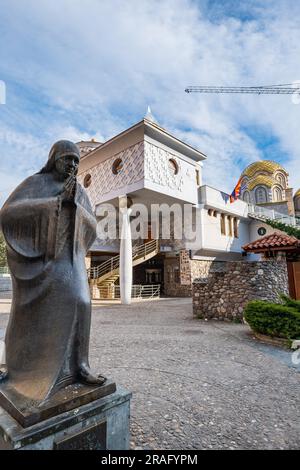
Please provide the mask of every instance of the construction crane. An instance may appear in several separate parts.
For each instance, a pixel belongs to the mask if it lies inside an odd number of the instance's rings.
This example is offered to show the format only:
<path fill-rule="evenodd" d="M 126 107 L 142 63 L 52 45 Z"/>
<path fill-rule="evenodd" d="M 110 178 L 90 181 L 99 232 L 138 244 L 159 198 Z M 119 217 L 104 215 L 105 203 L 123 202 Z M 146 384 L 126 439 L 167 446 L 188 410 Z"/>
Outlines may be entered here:
<path fill-rule="evenodd" d="M 293 84 L 278 85 L 266 86 L 232 86 L 228 87 L 224 86 L 191 86 L 186 88 L 184 92 L 188 93 L 234 93 L 255 94 L 259 95 L 264 94 L 284 94 L 289 95 L 293 94 L 300 95 L 300 83 L 295 83 Z"/>

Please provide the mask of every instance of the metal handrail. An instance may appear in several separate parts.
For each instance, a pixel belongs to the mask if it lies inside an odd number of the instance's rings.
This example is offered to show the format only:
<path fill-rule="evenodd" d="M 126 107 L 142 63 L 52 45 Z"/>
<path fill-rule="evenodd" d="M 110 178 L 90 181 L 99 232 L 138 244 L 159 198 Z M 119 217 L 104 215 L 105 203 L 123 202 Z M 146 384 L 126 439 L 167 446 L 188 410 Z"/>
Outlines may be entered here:
<path fill-rule="evenodd" d="M 120 257 L 121 256 L 117 255 L 95 267 L 89 268 L 87 272 L 89 279 L 98 279 L 104 275 L 114 271 L 118 269 L 120 264 Z M 154 251 L 158 251 L 159 244 L 158 240 L 152 240 L 142 245 L 133 247 L 133 251 L 132 258 L 134 260 L 145 257 Z"/>
<path fill-rule="evenodd" d="M 265 207 L 256 205 L 254 204 L 248 204 L 248 215 L 257 218 L 264 220 L 268 219 L 278 221 L 292 226 L 299 225 L 299 218 L 292 216 L 286 215 L 278 212 L 272 209 L 269 209 Z"/>
<path fill-rule="evenodd" d="M 159 298 L 160 296 L 160 288 L 161 288 L 160 284 L 154 285 L 132 285 L 131 298 L 148 298 L 146 299 Z M 114 285 L 112 286 L 101 286 L 98 288 L 100 296 L 100 299 L 110 300 L 119 299 L 120 297 L 120 285 Z"/>

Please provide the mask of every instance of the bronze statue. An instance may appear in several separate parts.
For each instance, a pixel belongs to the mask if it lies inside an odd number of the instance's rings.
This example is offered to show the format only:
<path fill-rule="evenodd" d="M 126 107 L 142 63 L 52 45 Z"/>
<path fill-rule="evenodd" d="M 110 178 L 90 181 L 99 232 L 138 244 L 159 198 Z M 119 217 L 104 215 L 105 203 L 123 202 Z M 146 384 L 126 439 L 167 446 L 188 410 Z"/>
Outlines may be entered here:
<path fill-rule="evenodd" d="M 5 203 L 0 213 L 0 224 L 6 241 L 8 262 L 12 277 L 13 287 L 13 297 L 10 318 L 6 335 L 6 368 L 1 370 L 0 385 L 6 383 L 19 395 L 35 402 L 43 402 L 61 389 L 71 384 L 78 383 L 102 385 L 106 379 L 101 376 L 95 376 L 91 373 L 88 360 L 91 314 L 91 306 L 89 289 L 85 265 L 85 255 L 96 237 L 96 220 L 86 192 L 76 180 L 80 155 L 78 147 L 71 142 L 63 140 L 54 144 L 50 152 L 48 162 L 41 171 L 25 180 L 11 195 Z"/>

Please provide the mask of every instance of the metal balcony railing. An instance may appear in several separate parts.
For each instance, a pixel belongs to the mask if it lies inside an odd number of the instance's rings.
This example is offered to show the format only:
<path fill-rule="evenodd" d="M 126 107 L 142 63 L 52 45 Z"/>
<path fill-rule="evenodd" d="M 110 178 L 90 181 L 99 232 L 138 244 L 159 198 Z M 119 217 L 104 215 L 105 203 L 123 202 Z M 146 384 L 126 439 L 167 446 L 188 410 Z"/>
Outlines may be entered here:
<path fill-rule="evenodd" d="M 300 225 L 300 219 L 292 216 L 285 215 L 274 210 L 264 207 L 252 204 L 248 204 L 248 215 L 257 218 L 264 220 L 268 219 L 280 222 L 289 225 L 293 226 Z"/>
<path fill-rule="evenodd" d="M 94 280 L 102 278 L 104 275 L 115 272 L 119 269 L 120 263 L 120 257 L 121 256 L 117 255 L 95 267 L 89 268 L 87 272 L 89 278 Z M 140 259 L 144 259 L 150 254 L 154 252 L 158 252 L 159 248 L 159 240 L 152 240 L 142 245 L 133 247 L 133 251 L 132 256 L 133 261 Z"/>
<path fill-rule="evenodd" d="M 160 283 L 156 285 L 133 285 L 132 287 L 131 298 L 149 299 L 158 298 L 160 297 L 160 287 L 161 289 Z M 113 285 L 111 286 L 102 286 L 98 287 L 99 293 L 99 298 L 103 300 L 111 300 L 120 299 L 120 285 Z"/>

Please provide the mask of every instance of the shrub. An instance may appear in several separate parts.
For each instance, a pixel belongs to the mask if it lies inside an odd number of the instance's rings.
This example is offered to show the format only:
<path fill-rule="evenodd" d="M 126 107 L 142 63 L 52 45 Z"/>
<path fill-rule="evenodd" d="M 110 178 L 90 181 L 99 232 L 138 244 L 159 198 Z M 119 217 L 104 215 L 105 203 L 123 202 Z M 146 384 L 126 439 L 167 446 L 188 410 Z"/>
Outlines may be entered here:
<path fill-rule="evenodd" d="M 2 232 L 0 232 L 0 267 L 3 267 L 7 266 L 6 250 L 6 246 L 4 238 Z"/>
<path fill-rule="evenodd" d="M 275 304 L 264 301 L 250 301 L 245 308 L 244 317 L 245 319 L 250 326 L 255 332 L 275 337 L 290 339 L 296 339 L 300 338 L 300 311 L 293 307 L 288 305 L 283 305 Z"/>
<path fill-rule="evenodd" d="M 300 312 L 300 301 L 294 300 L 292 299 L 288 296 L 284 294 L 281 294 L 280 297 L 281 301 L 282 299 L 283 304 L 289 307 L 291 307 L 295 309 Z"/>
<path fill-rule="evenodd" d="M 293 236 L 297 238 L 298 239 L 300 239 L 300 229 L 296 227 L 274 220 L 268 219 L 266 219 L 266 223 L 275 229 L 277 229 L 286 233 L 291 236 Z"/>

